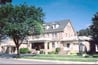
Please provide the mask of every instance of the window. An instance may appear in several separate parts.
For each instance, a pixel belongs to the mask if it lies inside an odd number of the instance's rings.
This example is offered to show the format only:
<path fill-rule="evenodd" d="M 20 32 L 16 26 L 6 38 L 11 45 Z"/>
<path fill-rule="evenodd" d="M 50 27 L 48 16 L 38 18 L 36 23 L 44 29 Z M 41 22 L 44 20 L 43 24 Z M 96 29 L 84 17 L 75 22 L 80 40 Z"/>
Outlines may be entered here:
<path fill-rule="evenodd" d="M 58 26 L 60 25 L 56 24 L 56 28 L 60 27 Z"/>
<path fill-rule="evenodd" d="M 52 27 L 53 29 L 57 29 L 59 26 L 59 24 L 53 24 Z"/>
<path fill-rule="evenodd" d="M 53 24 L 53 29 L 55 29 L 55 24 Z"/>
<path fill-rule="evenodd" d="M 53 33 L 52 34 L 53 38 L 56 38 L 57 37 L 57 33 L 55 32 Z"/>
<path fill-rule="evenodd" d="M 55 43 L 53 41 L 52 46 L 52 48 L 55 48 Z"/>
<path fill-rule="evenodd" d="M 50 26 L 46 26 L 46 30 L 49 29 Z"/>
<path fill-rule="evenodd" d="M 49 38 L 49 33 L 47 35 Z"/>
<path fill-rule="evenodd" d="M 70 46 L 70 43 L 67 43 L 67 48 L 71 47 Z"/>

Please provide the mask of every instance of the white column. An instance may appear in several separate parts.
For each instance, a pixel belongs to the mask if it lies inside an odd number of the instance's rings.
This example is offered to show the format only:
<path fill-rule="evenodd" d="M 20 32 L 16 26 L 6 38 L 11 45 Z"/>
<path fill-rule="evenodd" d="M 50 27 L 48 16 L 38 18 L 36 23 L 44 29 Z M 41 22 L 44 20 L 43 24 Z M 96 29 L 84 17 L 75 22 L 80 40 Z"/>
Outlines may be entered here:
<path fill-rule="evenodd" d="M 11 47 L 8 48 L 8 53 L 11 54 Z"/>
<path fill-rule="evenodd" d="M 49 42 L 49 49 L 52 50 L 52 42 Z"/>
<path fill-rule="evenodd" d="M 48 54 L 48 42 L 46 41 L 45 40 L 44 45 L 45 54 Z"/>
<path fill-rule="evenodd" d="M 55 42 L 55 48 L 59 47 L 58 46 L 57 42 Z"/>
<path fill-rule="evenodd" d="M 27 48 L 30 50 L 32 50 L 32 43 L 28 42 L 27 44 Z"/>

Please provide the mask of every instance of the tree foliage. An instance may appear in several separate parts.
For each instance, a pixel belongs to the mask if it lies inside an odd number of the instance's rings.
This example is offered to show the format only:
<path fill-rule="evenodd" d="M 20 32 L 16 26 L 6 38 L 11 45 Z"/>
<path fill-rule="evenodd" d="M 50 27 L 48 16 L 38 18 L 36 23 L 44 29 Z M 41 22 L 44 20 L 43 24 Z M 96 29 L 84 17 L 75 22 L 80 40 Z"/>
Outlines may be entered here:
<path fill-rule="evenodd" d="M 15 6 L 14 6 L 10 4 L 5 4 L 7 5 L 2 5 L 0 8 L 0 27 L 4 34 L 11 38 L 12 38 L 15 43 L 17 49 L 17 53 L 19 56 L 19 48 L 26 36 L 27 37 L 28 35 L 32 35 L 35 34 L 33 35 L 37 34 L 36 35 L 41 33 L 43 31 L 42 22 L 43 24 L 43 19 L 44 15 L 42 9 L 38 7 L 37 9 L 35 6 L 28 6 L 24 4 L 23 5 Z"/>
<path fill-rule="evenodd" d="M 91 36 L 91 30 L 88 28 L 84 29 L 82 29 L 78 32 L 79 34 L 79 36 Z"/>
<path fill-rule="evenodd" d="M 0 4 L 4 4 L 12 2 L 12 0 L 0 0 Z"/>
<path fill-rule="evenodd" d="M 98 12 L 97 12 L 92 19 L 92 21 L 93 21 L 91 26 L 90 27 L 91 31 L 92 29 L 92 35 L 93 39 L 97 45 L 98 43 Z"/>

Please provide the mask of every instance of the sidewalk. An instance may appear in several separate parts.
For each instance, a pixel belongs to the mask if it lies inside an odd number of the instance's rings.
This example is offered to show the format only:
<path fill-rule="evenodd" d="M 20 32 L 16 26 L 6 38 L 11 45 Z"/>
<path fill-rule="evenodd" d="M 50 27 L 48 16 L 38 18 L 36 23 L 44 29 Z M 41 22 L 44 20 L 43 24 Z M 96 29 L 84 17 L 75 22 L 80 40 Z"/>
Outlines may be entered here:
<path fill-rule="evenodd" d="M 57 61 L 51 60 L 44 60 L 32 59 L 17 59 L 16 57 L 16 60 L 21 60 L 30 61 L 34 61 L 47 62 L 55 62 L 59 64 L 98 64 L 98 62 L 79 62 L 75 61 L 77 62 L 73 61 L 61 61 L 55 60 Z"/>
<path fill-rule="evenodd" d="M 1 56 L 0 54 L 0 58 L 10 58 L 8 59 L 12 58 L 10 59 L 21 60 L 30 61 L 34 61 L 45 62 L 51 62 L 49 63 L 54 62 L 60 64 L 98 64 L 98 60 L 97 62 L 81 62 L 75 61 L 77 62 L 73 61 L 62 61 L 54 60 L 56 61 L 52 60 L 45 60 L 33 59 L 27 59 L 17 58 L 13 58 L 15 55 L 16 54 L 10 55 L 12 54 L 2 54 Z M 25 55 L 26 56 L 28 56 L 28 54 Z M 25 56 L 24 55 L 20 55 L 23 56 Z"/>

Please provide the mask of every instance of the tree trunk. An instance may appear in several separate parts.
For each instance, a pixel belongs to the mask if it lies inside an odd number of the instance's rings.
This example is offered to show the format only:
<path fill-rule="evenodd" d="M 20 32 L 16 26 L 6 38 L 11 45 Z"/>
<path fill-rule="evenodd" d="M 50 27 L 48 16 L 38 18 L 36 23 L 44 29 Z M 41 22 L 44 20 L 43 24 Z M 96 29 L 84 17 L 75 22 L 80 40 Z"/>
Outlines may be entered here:
<path fill-rule="evenodd" d="M 17 56 L 15 57 L 19 58 L 20 56 L 19 45 L 20 47 L 19 40 L 17 38 L 13 37 L 13 40 L 16 46 L 17 52 Z"/>
<path fill-rule="evenodd" d="M 95 42 L 94 41 L 90 41 L 90 52 L 91 54 L 95 54 L 96 52 Z"/>
<path fill-rule="evenodd" d="M 15 57 L 19 58 L 20 56 L 19 45 L 16 45 L 17 52 L 17 56 Z"/>

